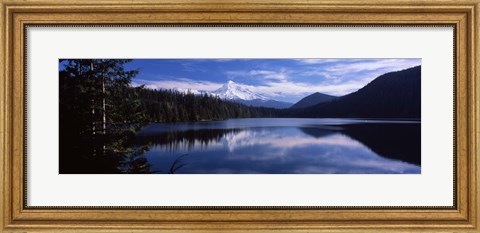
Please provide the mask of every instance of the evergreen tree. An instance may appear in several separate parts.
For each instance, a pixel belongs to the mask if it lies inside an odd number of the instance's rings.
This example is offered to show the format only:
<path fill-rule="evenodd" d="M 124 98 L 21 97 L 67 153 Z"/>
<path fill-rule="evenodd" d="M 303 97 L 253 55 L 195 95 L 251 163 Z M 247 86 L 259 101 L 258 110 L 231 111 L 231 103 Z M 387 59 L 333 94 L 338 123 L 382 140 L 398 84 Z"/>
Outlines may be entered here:
<path fill-rule="evenodd" d="M 120 157 L 125 156 L 138 155 L 132 145 L 134 136 L 146 119 L 137 93 L 141 88 L 130 88 L 131 79 L 139 72 L 135 70 L 127 71 L 123 66 L 130 60 L 108 59 L 74 59 L 62 61 L 63 67 L 60 72 L 60 156 L 60 168 L 66 172 L 76 171 L 80 172 L 88 170 L 92 173 L 105 173 L 120 172 L 122 166 Z M 78 166 L 87 166 L 91 169 L 82 168 Z"/>

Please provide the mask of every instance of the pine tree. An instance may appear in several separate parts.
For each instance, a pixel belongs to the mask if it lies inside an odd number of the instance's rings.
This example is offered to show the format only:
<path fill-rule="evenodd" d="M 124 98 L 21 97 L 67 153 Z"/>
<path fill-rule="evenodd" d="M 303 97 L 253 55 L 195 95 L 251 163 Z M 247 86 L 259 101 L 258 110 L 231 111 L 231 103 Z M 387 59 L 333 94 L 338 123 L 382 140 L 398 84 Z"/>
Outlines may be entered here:
<path fill-rule="evenodd" d="M 139 154 L 132 146 L 133 138 L 146 119 L 138 94 L 142 87 L 133 88 L 130 86 L 131 80 L 139 71 L 135 70 L 126 71 L 123 65 L 131 60 L 107 59 L 74 59 L 62 61 L 63 67 L 60 72 L 60 162 L 67 171 L 76 171 L 75 166 L 84 163 L 92 169 L 78 168 L 79 171 L 92 170 L 97 173 L 104 173 L 121 172 L 122 161 L 121 157 Z M 94 169 L 98 166 L 98 171 Z"/>

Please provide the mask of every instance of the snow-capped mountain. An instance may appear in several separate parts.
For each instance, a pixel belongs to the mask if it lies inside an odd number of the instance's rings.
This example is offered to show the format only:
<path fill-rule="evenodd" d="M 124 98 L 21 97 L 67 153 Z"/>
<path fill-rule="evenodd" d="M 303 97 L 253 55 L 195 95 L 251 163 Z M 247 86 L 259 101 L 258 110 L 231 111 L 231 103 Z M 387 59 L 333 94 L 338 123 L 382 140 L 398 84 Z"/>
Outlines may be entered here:
<path fill-rule="evenodd" d="M 203 95 L 205 94 L 218 97 L 222 99 L 239 103 L 249 106 L 275 108 L 280 109 L 292 107 L 293 103 L 278 101 L 269 98 L 252 90 L 251 86 L 233 82 L 231 80 L 218 89 L 210 92 L 208 91 L 191 89 L 175 88 L 173 90 L 184 94 L 190 93 L 196 95 Z"/>
<path fill-rule="evenodd" d="M 251 90 L 249 89 L 248 85 L 238 84 L 230 80 L 220 88 L 216 90 L 211 93 L 212 94 L 219 97 L 223 99 L 232 100 L 238 100 L 236 99 L 245 100 L 268 100 L 268 98 L 262 95 L 255 93 Z"/>
<path fill-rule="evenodd" d="M 270 99 L 267 97 L 260 94 L 256 93 L 247 85 L 236 83 L 230 80 L 220 88 L 210 93 L 212 95 L 220 97 L 220 98 L 240 103 L 251 106 L 259 107 L 280 108 L 278 109 L 284 108 L 288 108 L 294 104 L 291 103 L 283 102 Z"/>

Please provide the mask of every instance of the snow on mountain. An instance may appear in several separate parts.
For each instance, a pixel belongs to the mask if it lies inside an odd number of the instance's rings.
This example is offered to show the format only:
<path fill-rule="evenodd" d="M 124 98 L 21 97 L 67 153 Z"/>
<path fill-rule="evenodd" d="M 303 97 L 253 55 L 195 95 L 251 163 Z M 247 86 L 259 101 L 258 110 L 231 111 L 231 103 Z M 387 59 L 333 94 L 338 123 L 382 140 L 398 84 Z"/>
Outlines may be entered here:
<path fill-rule="evenodd" d="M 209 94 L 208 92 L 204 91 L 197 90 L 191 89 L 185 89 L 179 88 L 175 88 L 174 90 L 179 92 L 182 93 L 186 94 L 190 93 L 196 95 L 202 95 L 206 93 Z"/>
<path fill-rule="evenodd" d="M 256 93 L 252 90 L 250 86 L 242 84 L 236 83 L 230 80 L 220 88 L 210 93 L 211 95 L 218 96 L 219 98 L 228 100 L 244 104 L 248 106 L 261 107 L 276 108 L 280 109 L 284 108 L 288 108 L 293 104 L 291 103 L 283 102 L 270 99 L 267 97 L 260 94 Z"/>
<path fill-rule="evenodd" d="M 210 93 L 212 94 L 221 98 L 221 99 L 234 100 L 268 100 L 268 98 L 262 95 L 258 94 L 254 92 L 246 85 L 236 83 L 230 80 L 220 88 Z"/>
<path fill-rule="evenodd" d="M 215 96 L 227 100 L 232 101 L 243 104 L 249 106 L 260 107 L 277 108 L 279 109 L 288 108 L 294 104 L 290 103 L 273 100 L 260 94 L 256 93 L 252 90 L 250 86 L 242 84 L 236 83 L 230 80 L 220 88 L 211 92 L 201 90 L 189 89 L 175 88 L 174 90 L 185 94 L 190 93 L 197 95 L 207 94 L 211 96 Z"/>

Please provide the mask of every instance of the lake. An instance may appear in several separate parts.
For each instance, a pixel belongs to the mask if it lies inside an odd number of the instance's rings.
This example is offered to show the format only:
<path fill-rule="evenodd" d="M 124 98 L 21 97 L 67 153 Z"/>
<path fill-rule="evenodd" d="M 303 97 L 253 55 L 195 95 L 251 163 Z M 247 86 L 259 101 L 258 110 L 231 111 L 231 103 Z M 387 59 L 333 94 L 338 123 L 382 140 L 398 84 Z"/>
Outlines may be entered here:
<path fill-rule="evenodd" d="M 135 142 L 137 147 L 148 146 L 148 150 L 142 155 L 149 165 L 152 173 L 173 174 L 417 174 L 421 173 L 421 125 L 419 120 L 387 120 L 341 119 L 267 118 L 256 118 L 254 119 L 232 119 L 221 121 L 175 123 L 152 123 L 140 131 Z"/>

